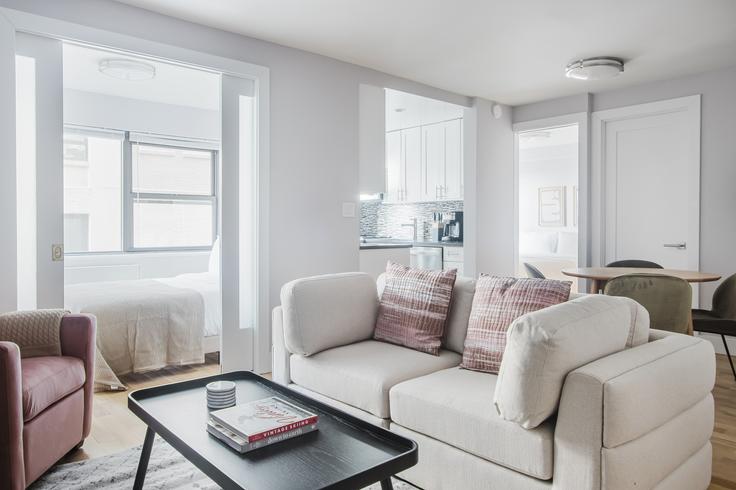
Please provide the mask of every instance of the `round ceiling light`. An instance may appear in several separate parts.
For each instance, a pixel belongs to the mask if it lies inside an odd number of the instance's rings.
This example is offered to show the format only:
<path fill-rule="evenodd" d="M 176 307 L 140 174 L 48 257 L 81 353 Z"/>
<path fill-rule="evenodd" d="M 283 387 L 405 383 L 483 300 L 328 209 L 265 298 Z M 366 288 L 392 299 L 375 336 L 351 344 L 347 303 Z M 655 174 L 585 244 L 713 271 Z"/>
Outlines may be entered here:
<path fill-rule="evenodd" d="M 141 61 L 125 59 L 106 59 L 99 62 L 99 71 L 104 74 L 113 78 L 129 81 L 141 81 L 153 79 L 156 74 L 156 70 L 155 66 Z"/>
<path fill-rule="evenodd" d="M 574 61 L 568 64 L 565 70 L 565 77 L 582 80 L 601 80 L 615 77 L 624 71 L 624 64 L 621 59 L 610 57 L 597 57 Z"/>

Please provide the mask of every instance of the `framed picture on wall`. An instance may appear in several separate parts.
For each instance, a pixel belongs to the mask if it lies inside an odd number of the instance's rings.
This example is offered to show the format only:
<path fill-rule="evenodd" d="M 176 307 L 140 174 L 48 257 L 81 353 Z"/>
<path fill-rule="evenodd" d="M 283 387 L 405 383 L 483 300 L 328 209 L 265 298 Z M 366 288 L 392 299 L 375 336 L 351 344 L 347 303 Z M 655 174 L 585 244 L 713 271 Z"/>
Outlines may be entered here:
<path fill-rule="evenodd" d="M 573 201 L 573 213 L 572 217 L 573 221 L 573 226 L 576 227 L 578 226 L 578 186 L 573 186 L 573 193 L 572 197 Z"/>
<path fill-rule="evenodd" d="M 564 227 L 566 223 L 566 194 L 564 186 L 555 186 L 553 187 L 543 187 L 538 189 L 538 223 L 540 227 Z"/>

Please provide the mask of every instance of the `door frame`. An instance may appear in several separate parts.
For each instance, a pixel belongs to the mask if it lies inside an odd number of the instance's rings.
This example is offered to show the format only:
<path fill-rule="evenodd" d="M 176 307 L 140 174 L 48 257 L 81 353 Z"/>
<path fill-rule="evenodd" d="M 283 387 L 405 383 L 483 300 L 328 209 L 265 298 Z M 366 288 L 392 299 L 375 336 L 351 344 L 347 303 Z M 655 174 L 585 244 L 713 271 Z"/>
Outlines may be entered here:
<path fill-rule="evenodd" d="M 530 131 L 558 128 L 578 124 L 578 255 L 577 260 L 579 268 L 590 265 L 590 225 L 589 203 L 590 199 L 589 174 L 589 147 L 588 143 L 589 125 L 589 116 L 587 112 L 580 112 L 565 115 L 535 120 L 516 123 L 512 125 L 514 136 L 514 200 L 513 204 L 514 222 L 514 270 L 516 270 L 519 260 L 519 133 Z"/>
<path fill-rule="evenodd" d="M 16 32 L 22 32 L 55 39 L 116 50 L 172 63 L 178 63 L 195 68 L 252 80 L 254 84 L 254 98 L 257 103 L 257 125 L 256 129 L 259 213 L 257 227 L 258 245 L 258 282 L 256 304 L 257 323 L 254 333 L 254 370 L 261 373 L 271 371 L 271 354 L 269 280 L 269 215 L 268 210 L 270 182 L 270 69 L 264 66 L 118 33 L 0 6 L 0 12 L 14 27 Z M 237 305 L 223 304 L 223 308 L 237 308 Z M 15 264 L 15 252 L 11 260 Z M 15 202 L 11 208 L 15 211 Z"/>
<path fill-rule="evenodd" d="M 700 176 L 701 160 L 700 156 L 701 96 L 699 94 L 689 96 L 592 112 L 592 128 L 591 191 L 594 198 L 591 203 L 592 228 L 591 253 L 592 265 L 604 265 L 607 251 L 606 187 L 606 131 L 608 123 L 659 115 L 686 112 L 689 130 L 693 139 L 689 156 L 691 162 L 689 180 L 694 183 L 695 191 L 693 195 L 688 218 L 689 223 L 687 240 L 688 246 L 688 267 L 693 270 L 699 270 L 700 226 Z"/>

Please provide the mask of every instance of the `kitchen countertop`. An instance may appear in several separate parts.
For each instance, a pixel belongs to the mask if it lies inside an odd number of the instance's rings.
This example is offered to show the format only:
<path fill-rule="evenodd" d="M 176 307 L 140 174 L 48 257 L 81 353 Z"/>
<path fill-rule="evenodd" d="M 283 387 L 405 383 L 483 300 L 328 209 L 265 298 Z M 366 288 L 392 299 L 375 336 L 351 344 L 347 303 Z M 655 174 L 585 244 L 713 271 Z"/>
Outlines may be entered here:
<path fill-rule="evenodd" d="M 360 243 L 360 250 L 383 249 L 401 248 L 422 247 L 462 247 L 464 242 L 448 242 L 426 241 L 417 241 L 393 239 L 368 239 L 368 241 Z"/>

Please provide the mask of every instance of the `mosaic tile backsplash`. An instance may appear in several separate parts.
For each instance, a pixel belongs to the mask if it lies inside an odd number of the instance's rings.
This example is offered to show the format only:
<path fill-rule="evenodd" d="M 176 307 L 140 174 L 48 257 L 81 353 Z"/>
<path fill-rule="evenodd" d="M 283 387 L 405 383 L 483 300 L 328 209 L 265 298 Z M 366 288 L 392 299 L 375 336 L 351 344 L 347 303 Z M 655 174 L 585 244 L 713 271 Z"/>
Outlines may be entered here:
<path fill-rule="evenodd" d="M 463 211 L 463 201 L 446 201 L 411 203 L 386 203 L 380 200 L 360 201 L 360 235 L 368 237 L 389 237 L 403 239 L 412 239 L 412 227 L 402 227 L 401 224 L 409 224 L 416 217 L 419 230 L 419 236 L 429 240 L 429 224 L 432 220 L 434 212 Z"/>

